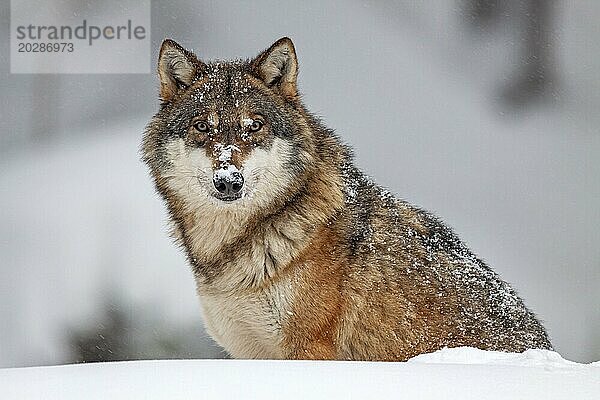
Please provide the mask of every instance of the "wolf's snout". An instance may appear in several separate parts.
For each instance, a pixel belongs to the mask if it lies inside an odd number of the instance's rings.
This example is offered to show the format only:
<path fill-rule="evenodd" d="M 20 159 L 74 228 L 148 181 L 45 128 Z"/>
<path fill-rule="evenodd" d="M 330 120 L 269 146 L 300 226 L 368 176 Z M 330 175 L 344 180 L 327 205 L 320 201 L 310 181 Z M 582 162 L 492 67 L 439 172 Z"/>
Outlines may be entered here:
<path fill-rule="evenodd" d="M 244 182 L 244 178 L 240 172 L 236 171 L 224 170 L 222 169 L 217 171 L 213 177 L 213 183 L 217 191 L 222 194 L 226 196 L 230 196 L 238 194 L 241 190 L 243 186 Z"/>

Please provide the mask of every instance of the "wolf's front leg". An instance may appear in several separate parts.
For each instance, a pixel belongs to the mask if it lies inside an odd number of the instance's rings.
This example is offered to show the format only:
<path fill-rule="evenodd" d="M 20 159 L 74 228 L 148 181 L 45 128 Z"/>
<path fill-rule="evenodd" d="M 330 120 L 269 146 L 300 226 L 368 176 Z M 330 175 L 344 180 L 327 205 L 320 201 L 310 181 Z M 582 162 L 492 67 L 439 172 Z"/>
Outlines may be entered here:
<path fill-rule="evenodd" d="M 340 325 L 343 321 L 342 312 L 343 308 L 340 290 L 339 277 L 335 276 L 333 263 L 326 264 L 308 263 L 303 264 L 305 274 L 297 274 L 294 280 L 296 291 L 282 326 L 282 339 L 281 344 L 285 358 L 290 359 L 332 360 L 339 358 L 337 343 L 340 337 Z"/>
<path fill-rule="evenodd" d="M 336 339 L 338 336 L 339 324 L 339 316 L 335 313 L 328 312 L 324 309 L 312 310 L 312 312 L 296 313 L 292 319 L 287 321 L 283 331 L 284 336 L 282 342 L 284 353 L 286 359 L 309 360 L 333 360 L 338 358 L 338 353 L 336 345 Z"/>
<path fill-rule="evenodd" d="M 303 341 L 292 346 L 288 349 L 286 349 L 286 359 L 305 360 L 332 360 L 336 359 L 336 351 L 333 342 L 329 340 L 317 340 L 313 341 Z"/>

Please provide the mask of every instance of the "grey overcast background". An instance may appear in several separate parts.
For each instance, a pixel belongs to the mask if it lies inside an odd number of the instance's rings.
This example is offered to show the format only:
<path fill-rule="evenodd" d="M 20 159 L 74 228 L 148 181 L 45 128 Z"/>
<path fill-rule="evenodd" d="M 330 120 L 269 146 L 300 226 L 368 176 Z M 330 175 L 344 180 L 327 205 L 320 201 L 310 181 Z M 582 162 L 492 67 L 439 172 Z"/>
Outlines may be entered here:
<path fill-rule="evenodd" d="M 306 104 L 355 149 L 358 164 L 380 183 L 400 196 L 437 214 L 456 230 L 469 246 L 515 287 L 546 324 L 556 348 L 565 358 L 585 362 L 600 359 L 600 60 L 600 3 L 595 1 L 484 0 L 402 1 L 210 2 L 193 0 L 152 2 L 152 66 L 163 38 L 173 38 L 202 58 L 250 58 L 282 36 L 290 36 L 296 45 L 300 66 L 299 84 Z M 152 74 L 126 75 L 18 75 L 9 73 L 9 2 L 1 2 L 0 123 L 0 367 L 121 359 L 227 356 L 204 333 L 191 274 L 181 253 L 168 239 L 165 211 L 139 158 L 138 145 L 146 122 L 158 108 L 156 75 Z M 65 13 L 76 2 L 64 1 Z"/>

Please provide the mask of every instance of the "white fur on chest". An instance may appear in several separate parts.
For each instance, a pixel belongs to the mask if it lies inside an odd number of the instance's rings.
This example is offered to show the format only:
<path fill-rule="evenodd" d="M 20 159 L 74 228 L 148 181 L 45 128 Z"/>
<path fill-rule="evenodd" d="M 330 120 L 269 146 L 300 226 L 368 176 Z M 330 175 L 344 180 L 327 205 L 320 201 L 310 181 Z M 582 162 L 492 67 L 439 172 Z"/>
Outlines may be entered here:
<path fill-rule="evenodd" d="M 298 251 L 295 245 L 296 241 L 290 239 L 299 228 L 290 223 L 285 229 L 271 226 L 253 239 L 250 247 L 237 255 L 235 259 L 224 267 L 220 274 L 210 284 L 199 281 L 198 286 L 205 321 L 208 333 L 235 358 L 261 358 L 280 359 L 286 356 L 282 351 L 281 341 L 283 340 L 282 328 L 286 321 L 292 314 L 291 307 L 294 292 L 291 277 L 279 277 L 276 281 L 272 282 L 278 268 L 284 268 Z M 268 285 L 264 285 L 264 281 L 270 281 Z"/>
<path fill-rule="evenodd" d="M 200 284 L 198 287 L 205 324 L 208 332 L 225 350 L 235 358 L 259 358 L 280 359 L 285 357 L 281 345 L 283 338 L 282 327 L 291 314 L 290 305 L 292 291 L 290 281 L 285 281 L 271 285 L 268 289 L 247 291 L 229 292 L 216 292 Z"/>

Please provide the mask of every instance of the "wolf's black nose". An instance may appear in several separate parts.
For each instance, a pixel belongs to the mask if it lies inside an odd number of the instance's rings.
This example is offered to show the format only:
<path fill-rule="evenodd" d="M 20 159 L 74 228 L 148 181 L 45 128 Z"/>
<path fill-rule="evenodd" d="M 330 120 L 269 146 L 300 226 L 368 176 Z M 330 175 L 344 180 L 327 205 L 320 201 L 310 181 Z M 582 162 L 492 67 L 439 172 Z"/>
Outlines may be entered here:
<path fill-rule="evenodd" d="M 231 173 L 222 175 L 218 174 L 213 177 L 213 182 L 215 187 L 218 192 L 227 196 L 233 195 L 239 193 L 243 186 L 244 179 L 241 173 L 236 171 Z"/>

